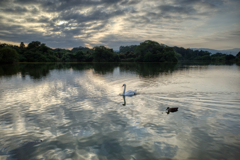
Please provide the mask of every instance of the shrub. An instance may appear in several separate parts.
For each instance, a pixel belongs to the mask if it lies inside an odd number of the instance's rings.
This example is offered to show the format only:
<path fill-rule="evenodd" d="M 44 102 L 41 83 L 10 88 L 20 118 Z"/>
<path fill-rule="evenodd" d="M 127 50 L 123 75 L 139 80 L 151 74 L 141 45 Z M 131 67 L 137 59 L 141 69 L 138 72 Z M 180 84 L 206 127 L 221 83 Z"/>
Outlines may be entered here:
<path fill-rule="evenodd" d="M 18 61 L 18 53 L 16 52 L 17 51 L 11 48 L 5 47 L 1 49 L 0 50 L 0 63 L 13 63 Z"/>

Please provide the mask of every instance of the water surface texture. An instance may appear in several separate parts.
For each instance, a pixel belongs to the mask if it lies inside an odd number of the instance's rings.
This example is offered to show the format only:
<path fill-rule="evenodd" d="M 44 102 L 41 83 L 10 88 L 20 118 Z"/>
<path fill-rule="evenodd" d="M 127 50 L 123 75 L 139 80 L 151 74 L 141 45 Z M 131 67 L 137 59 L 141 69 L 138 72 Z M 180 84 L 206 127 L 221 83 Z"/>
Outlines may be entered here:
<path fill-rule="evenodd" d="M 35 160 L 66 160 L 88 159 L 95 160 L 144 160 L 167 159 L 239 159 L 240 155 L 240 66 L 235 65 L 183 64 L 135 63 L 122 63 L 118 64 L 112 63 L 78 63 L 60 64 L 30 64 L 4 65 L 0 66 L 0 160 L 26 160 L 30 159 Z M 127 90 L 137 90 L 137 95 L 130 97 L 124 97 L 120 95 L 123 91 L 122 84 L 127 84 Z M 179 107 L 179 111 L 167 114 L 166 107 Z"/>

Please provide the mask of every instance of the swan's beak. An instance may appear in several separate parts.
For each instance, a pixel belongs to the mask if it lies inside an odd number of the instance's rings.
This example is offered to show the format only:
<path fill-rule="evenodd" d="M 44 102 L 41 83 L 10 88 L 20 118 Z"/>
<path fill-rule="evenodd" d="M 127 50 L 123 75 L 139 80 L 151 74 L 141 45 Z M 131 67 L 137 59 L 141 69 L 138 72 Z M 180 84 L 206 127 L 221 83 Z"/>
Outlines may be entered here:
<path fill-rule="evenodd" d="M 124 86 L 123 84 L 122 88 Z"/>

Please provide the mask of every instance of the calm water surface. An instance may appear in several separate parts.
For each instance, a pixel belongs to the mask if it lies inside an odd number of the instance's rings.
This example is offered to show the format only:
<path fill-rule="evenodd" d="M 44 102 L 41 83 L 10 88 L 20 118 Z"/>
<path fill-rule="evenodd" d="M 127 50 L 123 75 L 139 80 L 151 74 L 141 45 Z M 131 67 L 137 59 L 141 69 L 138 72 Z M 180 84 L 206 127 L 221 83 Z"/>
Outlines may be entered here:
<path fill-rule="evenodd" d="M 132 63 L 123 63 L 119 64 L 109 63 L 97 63 L 93 64 L 81 63 L 73 64 L 30 64 L 4 65 L 0 66 L 0 159 L 37 160 L 66 160 L 88 159 L 97 160 L 144 160 L 167 159 L 239 159 L 240 155 L 240 66 L 235 65 L 173 64 L 143 63 L 138 64 Z M 123 91 L 122 84 L 127 84 L 127 90 L 137 90 L 138 95 L 130 97 L 119 96 Z M 167 107 L 179 107 L 179 111 L 168 114 L 165 111 Z"/>

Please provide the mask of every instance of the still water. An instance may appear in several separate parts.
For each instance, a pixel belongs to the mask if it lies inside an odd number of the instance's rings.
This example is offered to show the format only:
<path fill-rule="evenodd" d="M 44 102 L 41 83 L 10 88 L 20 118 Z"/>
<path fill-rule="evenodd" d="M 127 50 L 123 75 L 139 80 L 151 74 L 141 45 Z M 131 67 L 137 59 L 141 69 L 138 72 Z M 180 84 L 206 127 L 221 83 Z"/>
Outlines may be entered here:
<path fill-rule="evenodd" d="M 30 64 L 4 65 L 0 66 L 0 160 L 16 160 L 46 160 L 83 160 L 87 159 L 96 160 L 144 160 L 167 159 L 239 159 L 240 155 L 240 66 L 234 65 L 184 64 L 134 63 L 122 63 L 118 64 L 112 63 L 76 63 L 64 64 L 59 63 L 55 64 Z M 137 90 L 137 95 L 130 97 L 124 97 L 120 95 L 123 91 L 122 84 L 127 84 L 127 90 Z M 167 114 L 166 107 L 179 107 L 179 111 Z"/>

